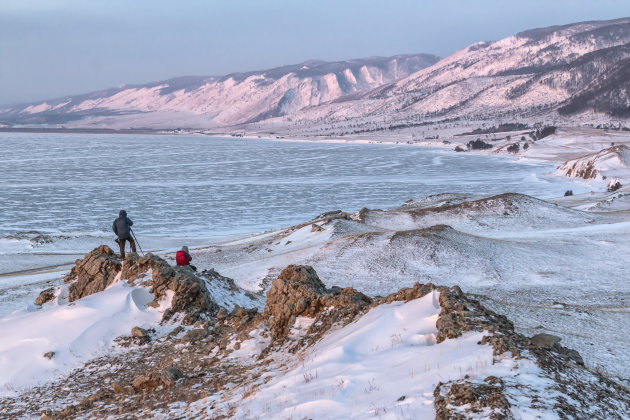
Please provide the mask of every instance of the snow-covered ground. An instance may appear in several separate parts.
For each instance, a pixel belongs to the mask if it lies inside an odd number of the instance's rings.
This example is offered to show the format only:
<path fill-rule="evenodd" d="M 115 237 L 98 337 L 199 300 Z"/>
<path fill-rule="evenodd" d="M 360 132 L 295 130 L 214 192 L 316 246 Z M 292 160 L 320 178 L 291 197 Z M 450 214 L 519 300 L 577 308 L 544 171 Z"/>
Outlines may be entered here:
<path fill-rule="evenodd" d="M 486 333 L 467 333 L 459 338 L 436 343 L 436 321 L 441 310 L 438 300 L 439 292 L 433 292 L 420 299 L 381 305 L 373 309 L 354 323 L 326 335 L 324 339 L 309 349 L 283 371 L 271 375 L 264 385 L 251 396 L 238 402 L 234 417 L 239 418 L 263 418 L 267 419 L 316 417 L 330 419 L 369 418 L 426 419 L 435 417 L 434 390 L 438 383 L 462 378 L 467 374 L 469 380 L 480 382 L 492 375 L 508 381 L 510 377 L 534 393 L 545 395 L 551 382 L 545 378 L 540 368 L 527 359 L 517 360 L 507 355 L 495 360 L 491 346 L 477 344 Z M 540 408 L 519 407 L 515 411 L 524 416 L 547 416 L 553 419 L 553 414 L 541 400 Z M 212 415 L 208 399 L 203 399 L 192 404 L 188 409 L 189 413 Z"/>
<path fill-rule="evenodd" d="M 512 185 L 526 185 L 533 197 L 537 189 L 548 192 L 547 200 L 511 193 L 489 197 L 484 181 L 468 180 L 464 191 L 427 195 L 381 210 L 363 210 L 349 215 L 333 212 L 309 222 L 203 246 L 204 238 L 197 238 L 197 248 L 191 247 L 195 265 L 200 269 L 214 269 L 250 292 L 265 292 L 283 268 L 290 264 L 312 265 L 327 286 L 352 287 L 372 297 L 386 295 L 417 282 L 459 286 L 491 308 L 513 320 L 518 331 L 528 336 L 543 332 L 562 337 L 562 345 L 579 350 L 587 366 L 627 382 L 630 376 L 627 360 L 630 340 L 618 332 L 630 329 L 630 286 L 627 282 L 630 224 L 628 190 L 623 159 L 600 169 L 609 177 L 618 177 L 624 186 L 616 192 L 605 192 L 607 180 L 575 178 L 537 175 L 535 168 L 558 168 L 564 161 L 600 151 L 614 143 L 621 146 L 630 143 L 627 133 L 560 129 L 557 134 L 536 141 L 500 168 L 516 175 Z M 549 386 L 536 364 L 506 355 L 496 359 L 490 347 L 477 344 L 484 333 L 470 333 L 456 339 L 435 343 L 436 294 L 418 300 L 378 306 L 354 323 L 332 332 L 301 356 L 302 360 L 271 376 L 253 396 L 237 407 L 242 417 L 299 417 L 316 412 L 327 418 L 369 417 L 422 418 L 434 412 L 432 392 L 438 382 L 468 375 L 475 381 L 495 375 L 540 393 Z M 120 349 L 112 343 L 117 336 L 128 335 L 133 326 L 156 327 L 167 304 L 158 309 L 146 308 L 152 296 L 147 289 L 132 288 L 121 282 L 99 293 L 66 305 L 62 297 L 38 310 L 30 304 L 0 320 L 0 381 L 9 394 L 58 378 L 94 358 Z M 62 267 L 2 276 L 5 299 L 32 299 L 34 290 L 60 282 L 60 274 L 69 268 Z M 491 152 L 457 153 L 442 149 L 427 160 L 438 172 L 447 168 L 444 162 L 451 158 L 461 161 L 506 159 Z M 245 359 L 261 350 L 268 339 L 260 330 L 234 350 L 231 357 Z M 229 289 L 211 289 L 212 297 L 229 310 L 243 304 Z M 543 402 L 536 410 L 516 405 L 520 416 L 554 416 Z M 300 317 L 292 334 L 300 336 L 313 320 Z M 25 237 L 3 239 L 12 246 L 20 246 L 19 240 L 30 241 L 40 233 L 24 233 Z M 213 402 L 212 398 L 191 404 L 189 413 L 198 413 Z M 424 147 L 394 146 L 418 159 Z M 169 260 L 176 243 L 168 246 L 150 245 Z M 56 247 L 46 236 L 39 239 L 41 247 Z M 561 197 L 564 190 L 571 188 L 576 195 Z M 48 350 L 56 353 L 51 361 L 43 356 Z M 389 171 L 401 168 L 380 162 Z M 67 255 L 76 255 L 71 241 Z M 491 190 L 504 190 L 505 186 L 495 184 Z M 363 150 L 374 150 L 379 146 L 365 145 Z M 174 407 L 172 413 L 187 413 Z"/>
<path fill-rule="evenodd" d="M 146 307 L 154 298 L 147 288 L 130 286 L 127 282 L 118 282 L 103 292 L 89 296 L 69 304 L 63 290 L 53 301 L 45 303 L 41 309 L 30 304 L 28 309 L 17 311 L 0 320 L 0 396 L 7 395 L 44 383 L 70 372 L 87 361 L 112 350 L 114 339 L 130 334 L 132 328 L 136 326 L 144 328 L 157 327 L 162 318 L 163 312 L 171 305 L 166 299 L 158 308 Z M 50 352 L 49 357 L 44 356 Z"/>
<path fill-rule="evenodd" d="M 239 286 L 252 290 L 264 290 L 287 264 L 307 264 L 313 266 L 327 285 L 350 286 L 370 295 L 385 295 L 417 281 L 460 286 L 467 292 L 478 294 L 484 302 L 517 321 L 518 328 L 531 335 L 544 331 L 562 336 L 564 344 L 577 349 L 585 356 L 586 363 L 625 378 L 630 377 L 625 361 L 630 342 L 617 334 L 620 329 L 630 328 L 628 321 L 630 290 L 626 281 L 628 268 L 625 256 L 630 250 L 627 238 L 630 233 L 630 216 L 627 212 L 593 213 L 576 210 L 524 196 L 508 195 L 474 201 L 452 195 L 414 202 L 386 211 L 366 211 L 362 222 L 341 219 L 328 222 L 318 221 L 324 231 L 312 231 L 311 224 L 244 241 L 196 250 L 192 253 L 199 267 L 212 267 L 235 280 Z"/>

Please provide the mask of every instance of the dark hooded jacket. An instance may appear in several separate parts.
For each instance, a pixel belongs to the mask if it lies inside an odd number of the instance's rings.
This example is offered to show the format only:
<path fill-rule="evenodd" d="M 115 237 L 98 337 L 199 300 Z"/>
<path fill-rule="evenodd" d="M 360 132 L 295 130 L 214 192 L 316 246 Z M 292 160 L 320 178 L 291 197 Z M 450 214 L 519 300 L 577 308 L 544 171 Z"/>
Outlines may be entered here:
<path fill-rule="evenodd" d="M 131 234 L 130 229 L 133 224 L 133 221 L 127 217 L 127 214 L 125 210 L 121 210 L 117 219 L 113 223 L 113 232 L 117 235 L 119 239 L 131 239 Z"/>

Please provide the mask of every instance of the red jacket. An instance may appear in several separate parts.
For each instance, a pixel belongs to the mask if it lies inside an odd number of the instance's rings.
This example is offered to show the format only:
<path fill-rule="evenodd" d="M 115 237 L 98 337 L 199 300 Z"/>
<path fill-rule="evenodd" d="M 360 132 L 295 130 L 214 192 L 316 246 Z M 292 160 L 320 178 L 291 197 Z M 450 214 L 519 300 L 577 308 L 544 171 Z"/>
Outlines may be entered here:
<path fill-rule="evenodd" d="M 186 253 L 182 250 L 181 250 L 176 253 L 176 262 L 178 266 L 184 266 L 189 264 L 192 259 L 192 257 L 187 253 Z"/>

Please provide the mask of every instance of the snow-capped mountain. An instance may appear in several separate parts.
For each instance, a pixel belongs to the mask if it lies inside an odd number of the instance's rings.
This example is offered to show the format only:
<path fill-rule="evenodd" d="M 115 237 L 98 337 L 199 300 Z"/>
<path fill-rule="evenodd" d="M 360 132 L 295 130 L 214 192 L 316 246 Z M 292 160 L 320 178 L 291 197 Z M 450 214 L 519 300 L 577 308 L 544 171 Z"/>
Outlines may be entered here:
<path fill-rule="evenodd" d="M 117 88 L 37 103 L 22 105 L 0 110 L 0 121 L 12 124 L 62 124 L 83 119 L 80 125 L 99 127 L 113 126 L 120 127 L 210 127 L 252 122 L 271 117 L 290 115 L 299 110 L 335 100 L 345 95 L 365 92 L 407 76 L 438 61 L 438 57 L 427 54 L 414 54 L 389 57 L 374 57 L 336 62 L 327 62 L 314 60 L 267 70 L 232 74 L 221 77 L 182 77 L 140 85 L 124 85 Z"/>
<path fill-rule="evenodd" d="M 341 98 L 332 103 L 303 111 L 289 118 L 275 119 L 273 126 L 293 125 L 308 133 L 308 126 L 315 126 L 318 121 L 326 121 L 325 131 L 343 134 L 409 126 L 439 121 L 492 120 L 513 121 L 526 118 L 564 118 L 587 112 L 596 112 L 618 118 L 630 116 L 630 78 L 627 73 L 630 66 L 630 17 L 608 21 L 586 22 L 525 31 L 499 41 L 476 43 L 445 58 L 434 65 L 398 81 L 352 98 Z M 311 132 L 321 131 L 321 126 Z"/>
<path fill-rule="evenodd" d="M 441 60 L 431 54 L 403 55 L 386 58 L 376 57 L 338 62 L 311 61 L 264 71 L 234 74 L 221 77 L 184 77 L 142 85 L 128 86 L 50 101 L 0 109 L 0 124 L 64 126 L 77 128 L 218 128 L 223 131 L 271 132 L 295 135 L 339 135 L 444 122 L 466 125 L 469 121 L 537 122 L 551 120 L 593 121 L 593 113 L 599 119 L 620 120 L 630 116 L 630 17 L 615 20 L 586 22 L 529 30 L 495 42 L 477 42 Z"/>

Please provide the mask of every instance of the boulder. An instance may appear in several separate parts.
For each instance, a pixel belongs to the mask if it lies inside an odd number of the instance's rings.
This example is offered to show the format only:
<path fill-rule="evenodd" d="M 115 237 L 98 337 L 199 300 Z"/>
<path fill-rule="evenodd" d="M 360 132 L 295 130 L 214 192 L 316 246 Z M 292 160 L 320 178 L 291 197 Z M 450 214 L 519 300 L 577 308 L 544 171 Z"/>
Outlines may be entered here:
<path fill-rule="evenodd" d="M 530 343 L 536 347 L 545 348 L 552 348 L 555 344 L 560 342 L 561 338 L 553 335 L 544 333 L 534 335 L 530 340 Z"/>
<path fill-rule="evenodd" d="M 196 328 L 187 331 L 181 341 L 193 343 L 205 338 L 209 336 L 209 331 L 205 328 Z"/>
<path fill-rule="evenodd" d="M 510 410 L 510 404 L 504 393 L 505 389 L 503 383 L 500 379 L 495 378 L 499 380 L 489 383 L 477 383 L 466 380 L 460 380 L 456 382 L 442 383 L 440 381 L 434 391 L 434 405 L 436 410 L 436 414 L 435 418 L 440 420 L 472 418 L 477 417 L 475 414 L 484 413 L 484 418 L 499 419 L 507 419 L 512 418 Z"/>
<path fill-rule="evenodd" d="M 35 300 L 35 304 L 40 306 L 47 302 L 52 301 L 55 297 L 55 288 L 46 288 L 48 289 L 43 290 Z"/>
<path fill-rule="evenodd" d="M 134 389 L 137 391 L 163 386 L 167 388 L 173 387 L 178 380 L 185 377 L 181 371 L 175 367 L 172 367 L 161 372 L 153 372 L 147 375 L 141 375 L 135 378 L 132 383 Z"/>
<path fill-rule="evenodd" d="M 342 289 L 337 287 L 327 289 L 311 266 L 288 265 L 273 283 L 267 294 L 267 300 L 263 315 L 267 319 L 272 331 L 272 336 L 277 339 L 285 337 L 289 334 L 291 328 L 297 316 L 316 317 L 324 308 L 334 307 L 343 312 L 343 317 L 352 317 L 371 303 L 371 299 L 359 292 L 351 288 Z M 331 313 L 328 320 L 332 322 L 341 317 Z"/>
<path fill-rule="evenodd" d="M 185 325 L 190 325 L 201 318 L 203 314 L 215 315 L 220 308 L 213 300 L 206 286 L 205 280 L 188 268 L 179 266 L 171 267 L 169 263 L 152 253 L 139 258 L 132 256 L 125 260 L 125 266 L 122 273 L 122 278 L 132 280 L 140 278 L 149 271 L 153 274 L 150 279 L 143 283 L 152 287 L 156 303 L 165 297 L 168 291 L 174 292 L 170 309 L 166 310 L 162 319 L 168 320 L 176 313 L 184 313 L 185 315 L 182 321 Z"/>
<path fill-rule="evenodd" d="M 48 359 L 50 360 L 54 357 L 55 353 L 54 351 L 48 351 L 50 352 L 46 352 L 43 356 Z"/>
<path fill-rule="evenodd" d="M 88 253 L 83 260 L 77 260 L 75 267 L 72 268 L 69 274 L 65 276 L 64 281 L 69 284 L 68 289 L 68 300 L 71 302 L 81 298 L 104 290 L 115 281 L 122 267 L 122 263 L 120 259 L 109 247 L 102 245 Z"/>
<path fill-rule="evenodd" d="M 157 379 L 154 375 L 140 375 L 133 380 L 132 385 L 137 391 L 150 388 L 154 388 L 160 385 L 159 381 Z"/>
<path fill-rule="evenodd" d="M 614 192 L 618 190 L 623 186 L 617 178 L 615 178 L 608 183 L 607 188 L 607 192 Z"/>
<path fill-rule="evenodd" d="M 181 371 L 175 367 L 171 367 L 160 374 L 160 383 L 167 387 L 171 387 L 175 385 L 176 381 L 185 377 Z"/>
<path fill-rule="evenodd" d="M 141 328 L 136 326 L 132 328 L 131 333 L 132 337 L 139 338 L 144 340 L 148 340 L 150 338 L 148 330 Z"/>

